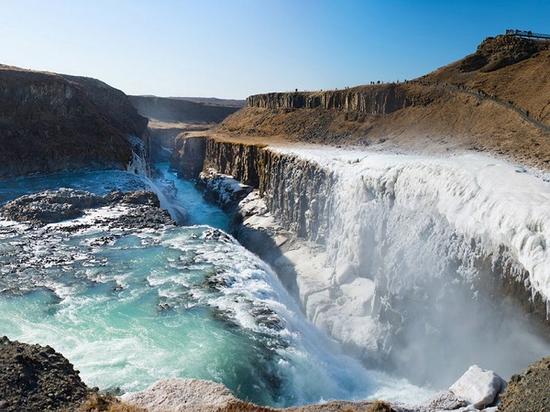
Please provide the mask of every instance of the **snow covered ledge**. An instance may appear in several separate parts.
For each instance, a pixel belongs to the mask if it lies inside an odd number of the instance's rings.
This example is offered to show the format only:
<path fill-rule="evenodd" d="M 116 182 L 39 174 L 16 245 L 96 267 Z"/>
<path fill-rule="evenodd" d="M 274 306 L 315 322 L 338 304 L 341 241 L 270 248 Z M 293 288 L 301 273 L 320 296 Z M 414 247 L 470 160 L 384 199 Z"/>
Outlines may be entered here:
<path fill-rule="evenodd" d="M 261 182 L 263 197 L 255 190 L 238 204 L 242 222 L 237 236 L 242 243 L 272 265 L 288 288 L 299 298 L 309 319 L 371 365 L 390 360 L 398 369 L 407 368 L 417 379 L 450 384 L 472 360 L 507 376 L 548 351 L 549 345 L 526 331 L 521 312 L 504 302 L 503 295 L 494 290 L 501 276 L 512 279 L 520 300 L 546 302 L 550 292 L 550 255 L 546 248 L 550 235 L 550 179 L 498 159 L 478 154 L 466 154 L 445 157 L 406 155 L 320 147 L 294 147 L 264 148 Z M 292 227 L 300 227 L 302 238 L 298 239 Z M 234 180 L 229 186 L 236 188 Z"/>
<path fill-rule="evenodd" d="M 464 154 L 446 157 L 436 156 L 419 156 L 318 147 L 288 148 L 281 147 L 268 149 L 282 153 L 286 153 L 317 164 L 331 171 L 339 181 L 334 198 L 333 212 L 354 213 L 344 218 L 361 217 L 359 208 L 376 197 L 393 197 L 396 204 L 411 210 L 431 210 L 446 218 L 451 226 L 466 238 L 475 239 L 485 251 L 497 253 L 503 247 L 507 248 L 519 269 L 525 269 L 529 274 L 529 285 L 533 292 L 540 294 L 546 302 L 550 297 L 550 206 L 550 174 L 530 170 L 487 155 L 477 154 Z"/>

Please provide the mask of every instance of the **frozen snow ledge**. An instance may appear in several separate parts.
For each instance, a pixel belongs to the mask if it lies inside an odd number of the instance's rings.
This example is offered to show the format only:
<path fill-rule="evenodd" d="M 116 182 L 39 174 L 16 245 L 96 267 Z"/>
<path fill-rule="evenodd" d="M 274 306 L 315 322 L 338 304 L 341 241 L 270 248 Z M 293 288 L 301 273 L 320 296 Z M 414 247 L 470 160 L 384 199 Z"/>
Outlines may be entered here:
<path fill-rule="evenodd" d="M 393 198 L 396 205 L 412 210 L 430 210 L 445 217 L 457 233 L 476 242 L 488 254 L 498 255 L 503 247 L 508 250 L 519 272 L 522 268 L 529 273 L 528 280 L 532 291 L 541 295 L 546 302 L 550 297 L 550 251 L 547 247 L 550 242 L 550 179 L 493 157 L 477 154 L 466 154 L 445 158 L 377 153 L 340 149 L 312 148 L 291 149 L 279 148 L 273 150 L 294 155 L 315 162 L 334 173 L 341 185 L 340 192 L 344 194 L 338 201 L 356 200 L 361 202 L 349 205 L 339 204 L 339 209 L 343 211 L 352 208 L 359 215 L 361 206 L 377 198 Z M 353 196 L 356 191 L 365 192 L 365 196 Z"/>
<path fill-rule="evenodd" d="M 240 159 L 241 148 L 225 144 L 207 150 L 205 164 L 227 174 L 256 176 L 259 188 L 246 196 L 236 207 L 239 223 L 236 235 L 242 243 L 272 265 L 288 289 L 298 297 L 308 318 L 370 366 L 394 369 L 420 384 L 427 382 L 441 388 L 450 385 L 469 364 L 476 363 L 506 377 L 550 351 L 548 340 L 540 337 L 541 326 L 524 315 L 535 311 L 544 321 L 550 286 L 550 262 L 546 244 L 550 234 L 550 184 L 543 177 L 489 156 L 470 154 L 448 157 L 401 155 L 321 147 L 269 147 Z M 209 188 L 222 194 L 237 186 L 232 178 L 212 174 L 206 179 L 217 179 Z M 515 307 L 519 301 L 525 310 Z"/>

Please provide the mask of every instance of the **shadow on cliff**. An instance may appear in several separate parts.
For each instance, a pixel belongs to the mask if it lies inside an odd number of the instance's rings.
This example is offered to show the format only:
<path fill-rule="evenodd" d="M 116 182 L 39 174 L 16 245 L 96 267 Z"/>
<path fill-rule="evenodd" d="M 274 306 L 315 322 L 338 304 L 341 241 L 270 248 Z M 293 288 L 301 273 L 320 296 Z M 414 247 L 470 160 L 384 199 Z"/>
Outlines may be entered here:
<path fill-rule="evenodd" d="M 233 224 L 232 232 L 243 246 L 257 255 L 265 262 L 269 264 L 285 288 L 301 307 L 299 296 L 299 289 L 296 281 L 297 275 L 294 264 L 284 255 L 284 250 L 280 249 L 282 245 L 277 243 L 271 235 L 262 230 L 242 225 L 242 220 L 239 215 L 236 215 Z"/>

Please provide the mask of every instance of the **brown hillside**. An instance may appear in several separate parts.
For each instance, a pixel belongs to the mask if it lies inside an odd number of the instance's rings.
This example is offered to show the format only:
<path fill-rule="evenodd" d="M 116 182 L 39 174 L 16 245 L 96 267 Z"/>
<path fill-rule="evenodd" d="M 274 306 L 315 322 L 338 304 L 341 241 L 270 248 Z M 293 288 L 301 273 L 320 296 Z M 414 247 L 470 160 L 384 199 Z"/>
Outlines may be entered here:
<path fill-rule="evenodd" d="M 342 90 L 318 92 L 273 93 L 249 97 L 245 108 L 227 118 L 217 130 L 216 135 L 234 139 L 252 139 L 267 142 L 276 139 L 322 143 L 372 145 L 383 148 L 424 151 L 481 150 L 506 156 L 533 166 L 550 169 L 550 50 L 548 42 L 540 42 L 507 36 L 486 39 L 473 54 L 418 79 L 404 83 L 361 86 Z"/>

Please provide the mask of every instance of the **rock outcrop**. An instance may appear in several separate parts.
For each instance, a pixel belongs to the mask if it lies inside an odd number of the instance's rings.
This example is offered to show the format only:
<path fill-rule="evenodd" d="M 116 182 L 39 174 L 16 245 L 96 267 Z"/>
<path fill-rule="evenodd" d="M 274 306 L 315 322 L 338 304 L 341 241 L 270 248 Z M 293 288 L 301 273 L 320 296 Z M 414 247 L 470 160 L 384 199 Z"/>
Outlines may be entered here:
<path fill-rule="evenodd" d="M 79 168 L 113 168 L 124 169 L 132 161 L 135 139 L 140 141 L 145 152 L 147 148 L 147 120 L 138 114 L 124 93 L 96 79 L 32 71 L 6 66 L 0 66 L 0 170 L 0 177 Z"/>
<path fill-rule="evenodd" d="M 545 411 L 550 410 L 550 356 L 530 365 L 526 370 L 516 375 L 512 376 L 502 397 L 502 402 L 499 406 L 499 412 L 526 412 Z"/>
<path fill-rule="evenodd" d="M 275 109 L 308 109 L 319 108 L 327 110 L 334 109 L 349 112 L 364 113 L 372 115 L 385 115 L 415 104 L 428 104 L 429 100 L 421 101 L 416 99 L 420 97 L 407 92 L 406 88 L 396 84 L 385 84 L 381 85 L 355 87 L 350 89 L 312 92 L 269 93 L 250 96 L 246 99 L 248 107 Z"/>
<path fill-rule="evenodd" d="M 19 197 L 0 208 L 0 216 L 6 219 L 38 226 L 69 220 L 81 217 L 89 210 L 104 207 L 126 206 L 125 213 L 109 216 L 98 216 L 105 222 L 111 220 L 111 224 L 126 228 L 135 228 L 158 227 L 165 224 L 173 223 L 168 213 L 160 208 L 158 197 L 153 192 L 139 191 L 126 193 L 115 191 L 103 196 L 84 191 L 64 188 L 60 188 Z"/>
<path fill-rule="evenodd" d="M 550 43 L 539 41 L 534 41 L 529 39 L 513 36 L 499 36 L 495 37 L 490 37 L 483 41 L 478 47 L 475 53 L 464 58 L 460 63 L 460 69 L 464 72 L 468 72 L 478 70 L 482 72 L 490 72 L 514 64 L 531 57 L 536 53 L 547 48 Z"/>
<path fill-rule="evenodd" d="M 0 410 L 8 412 L 76 410 L 89 394 L 89 390 L 79 377 L 79 372 L 75 370 L 68 360 L 49 346 L 31 345 L 10 340 L 3 336 L 0 340 Z"/>

